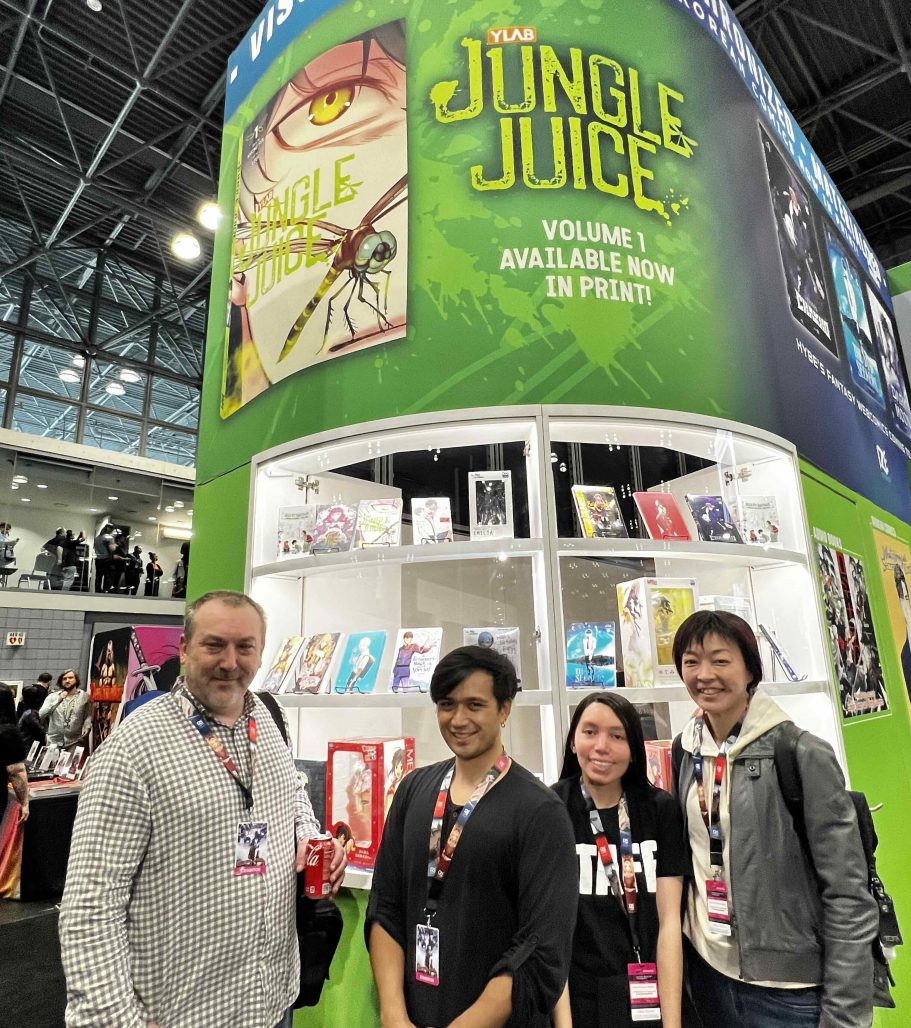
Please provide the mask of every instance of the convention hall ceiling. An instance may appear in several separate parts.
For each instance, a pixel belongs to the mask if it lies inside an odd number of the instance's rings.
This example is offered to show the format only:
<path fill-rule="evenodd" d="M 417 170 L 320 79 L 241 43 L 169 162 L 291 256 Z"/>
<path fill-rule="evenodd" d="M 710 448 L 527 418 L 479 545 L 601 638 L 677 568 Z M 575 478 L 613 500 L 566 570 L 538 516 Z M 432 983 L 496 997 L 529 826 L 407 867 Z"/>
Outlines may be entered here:
<path fill-rule="evenodd" d="M 73 355 L 80 370 L 77 441 L 91 442 L 89 422 L 105 423 L 109 449 L 119 443 L 116 416 L 125 419 L 135 451 L 146 453 L 148 440 L 172 430 L 195 430 L 211 253 L 211 235 L 195 223 L 199 205 L 215 198 L 226 60 L 262 6 L 261 0 L 90 0 L 95 12 L 82 0 L 0 0 L 0 363 L 5 331 L 29 341 L 14 363 L 27 359 L 29 395 L 3 423 L 40 434 L 64 415 L 42 398 L 61 393 L 60 365 Z M 911 5 L 904 0 L 741 0 L 733 6 L 770 73 L 887 268 L 911 258 Z M 171 237 L 189 228 L 203 246 L 198 259 L 184 263 L 169 253 Z M 137 372 L 143 383 L 111 398 L 99 387 L 110 378 L 110 368 Z M 159 411 L 139 431 L 131 420 L 155 396 Z"/>

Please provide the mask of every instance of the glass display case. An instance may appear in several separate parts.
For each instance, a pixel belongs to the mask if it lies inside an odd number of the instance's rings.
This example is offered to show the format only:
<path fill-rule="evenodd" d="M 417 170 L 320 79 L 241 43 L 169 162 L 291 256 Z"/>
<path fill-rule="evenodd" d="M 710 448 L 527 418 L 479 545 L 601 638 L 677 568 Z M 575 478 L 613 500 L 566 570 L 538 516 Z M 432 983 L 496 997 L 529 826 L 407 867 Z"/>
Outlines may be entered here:
<path fill-rule="evenodd" d="M 269 614 L 264 667 L 253 687 L 274 690 L 287 711 L 299 758 L 324 761 L 329 740 L 359 736 L 413 737 L 419 766 L 447 757 L 426 687 L 435 657 L 469 640 L 503 649 L 517 664 L 521 686 L 504 740 L 512 756 L 549 783 L 558 777 L 565 732 L 576 703 L 593 688 L 618 687 L 641 709 L 649 736 L 671 739 L 694 709 L 668 658 L 675 627 L 692 608 L 731 609 L 749 619 L 761 640 L 767 688 L 798 723 L 829 740 L 844 763 L 795 457 L 791 444 L 751 428 L 708 418 L 626 409 L 535 406 L 386 420 L 310 438 L 261 454 L 253 461 L 247 588 Z"/>

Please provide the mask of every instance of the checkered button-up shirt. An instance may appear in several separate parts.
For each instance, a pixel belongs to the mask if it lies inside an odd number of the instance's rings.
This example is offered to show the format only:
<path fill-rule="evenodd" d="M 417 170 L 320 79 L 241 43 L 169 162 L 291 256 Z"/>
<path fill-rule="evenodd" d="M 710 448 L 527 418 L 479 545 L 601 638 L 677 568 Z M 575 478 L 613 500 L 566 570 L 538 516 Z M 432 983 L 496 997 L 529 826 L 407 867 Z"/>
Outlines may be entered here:
<path fill-rule="evenodd" d="M 164 1028 L 273 1028 L 296 996 L 300 979 L 295 926 L 295 842 L 319 831 L 308 798 L 299 783 L 290 754 L 268 710 L 249 693 L 242 716 L 233 727 L 214 722 L 180 682 L 173 692 L 138 709 L 111 735 L 95 756 L 80 798 L 60 919 L 60 937 L 68 991 L 67 1028 L 145 1028 L 150 1021 Z M 182 706 L 189 702 L 207 717 L 249 787 L 252 766 L 246 726 L 251 713 L 257 718 L 258 741 L 252 779 L 253 809 L 245 809 L 243 792 L 190 722 Z M 269 825 L 266 875 L 233 875 L 239 822 L 264 821 Z"/>

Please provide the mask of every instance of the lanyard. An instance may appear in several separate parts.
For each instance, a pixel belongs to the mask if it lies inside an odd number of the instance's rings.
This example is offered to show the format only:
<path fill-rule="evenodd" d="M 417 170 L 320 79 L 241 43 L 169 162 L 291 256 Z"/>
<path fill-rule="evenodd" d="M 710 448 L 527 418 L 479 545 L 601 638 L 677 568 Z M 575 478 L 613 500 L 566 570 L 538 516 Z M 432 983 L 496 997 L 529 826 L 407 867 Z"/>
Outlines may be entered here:
<path fill-rule="evenodd" d="M 620 843 L 619 853 L 622 872 L 622 877 L 613 858 L 599 812 L 584 782 L 580 778 L 580 788 L 586 805 L 591 828 L 600 861 L 606 873 L 612 894 L 618 901 L 628 921 L 633 947 L 637 962 L 641 962 L 640 945 L 636 921 L 638 907 L 637 890 L 628 803 L 625 794 L 621 794 L 618 806 L 618 816 Z"/>
<path fill-rule="evenodd" d="M 723 841 L 720 819 L 720 805 L 721 787 L 727 764 L 726 754 L 739 735 L 742 722 L 738 722 L 720 747 L 714 763 L 714 769 L 711 812 L 708 808 L 704 780 L 704 759 L 701 752 L 704 727 L 704 718 L 700 716 L 695 723 L 695 748 L 693 753 L 694 775 L 697 787 L 697 794 L 701 815 L 709 834 L 710 862 L 717 878 L 723 873 Z"/>
<path fill-rule="evenodd" d="M 461 811 L 444 844 L 442 840 L 442 825 L 455 765 L 450 768 L 442 781 L 434 809 L 430 832 L 428 875 L 428 897 L 425 909 L 428 926 L 437 908 L 439 897 L 458 845 L 466 825 L 480 801 L 510 764 L 510 759 L 505 749 L 475 789 Z"/>
<path fill-rule="evenodd" d="M 237 783 L 243 795 L 246 810 L 252 810 L 254 801 L 252 789 L 254 777 L 257 745 L 257 729 L 255 717 L 251 714 L 247 720 L 247 735 L 250 757 L 250 787 L 246 785 L 237 767 L 229 755 L 224 745 L 214 732 L 212 727 L 202 714 L 184 697 L 180 697 L 180 703 L 190 723 L 198 732 L 225 769 Z"/>

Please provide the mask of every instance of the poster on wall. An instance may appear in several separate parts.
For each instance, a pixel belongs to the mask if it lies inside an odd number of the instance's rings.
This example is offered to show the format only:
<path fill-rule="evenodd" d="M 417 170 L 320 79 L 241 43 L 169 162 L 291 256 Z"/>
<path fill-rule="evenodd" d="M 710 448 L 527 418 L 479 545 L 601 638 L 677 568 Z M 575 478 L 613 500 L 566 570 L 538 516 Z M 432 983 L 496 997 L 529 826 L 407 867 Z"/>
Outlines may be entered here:
<path fill-rule="evenodd" d="M 180 673 L 179 644 L 183 628 L 176 626 L 150 626 L 138 625 L 112 628 L 98 632 L 93 636 L 89 670 L 87 677 L 93 708 L 90 746 L 93 752 L 122 718 L 151 697 L 170 691 Z"/>
<path fill-rule="evenodd" d="M 818 540 L 815 545 L 818 571 L 831 653 L 838 687 L 842 718 L 846 720 L 884 712 L 889 709 L 878 645 L 869 604 L 865 569 L 859 559 Z"/>
<path fill-rule="evenodd" d="M 244 128 L 237 157 L 221 415 L 227 418 L 276 382 L 313 365 L 404 336 L 406 327 L 408 242 L 405 30 L 402 20 L 389 22 L 312 55 L 305 63 L 288 69 L 288 76 Z"/>
<path fill-rule="evenodd" d="M 873 526 L 872 532 L 877 554 L 897 658 L 901 667 L 909 703 L 911 705 L 911 592 L 908 587 L 911 576 L 911 549 L 906 542 Z"/>

